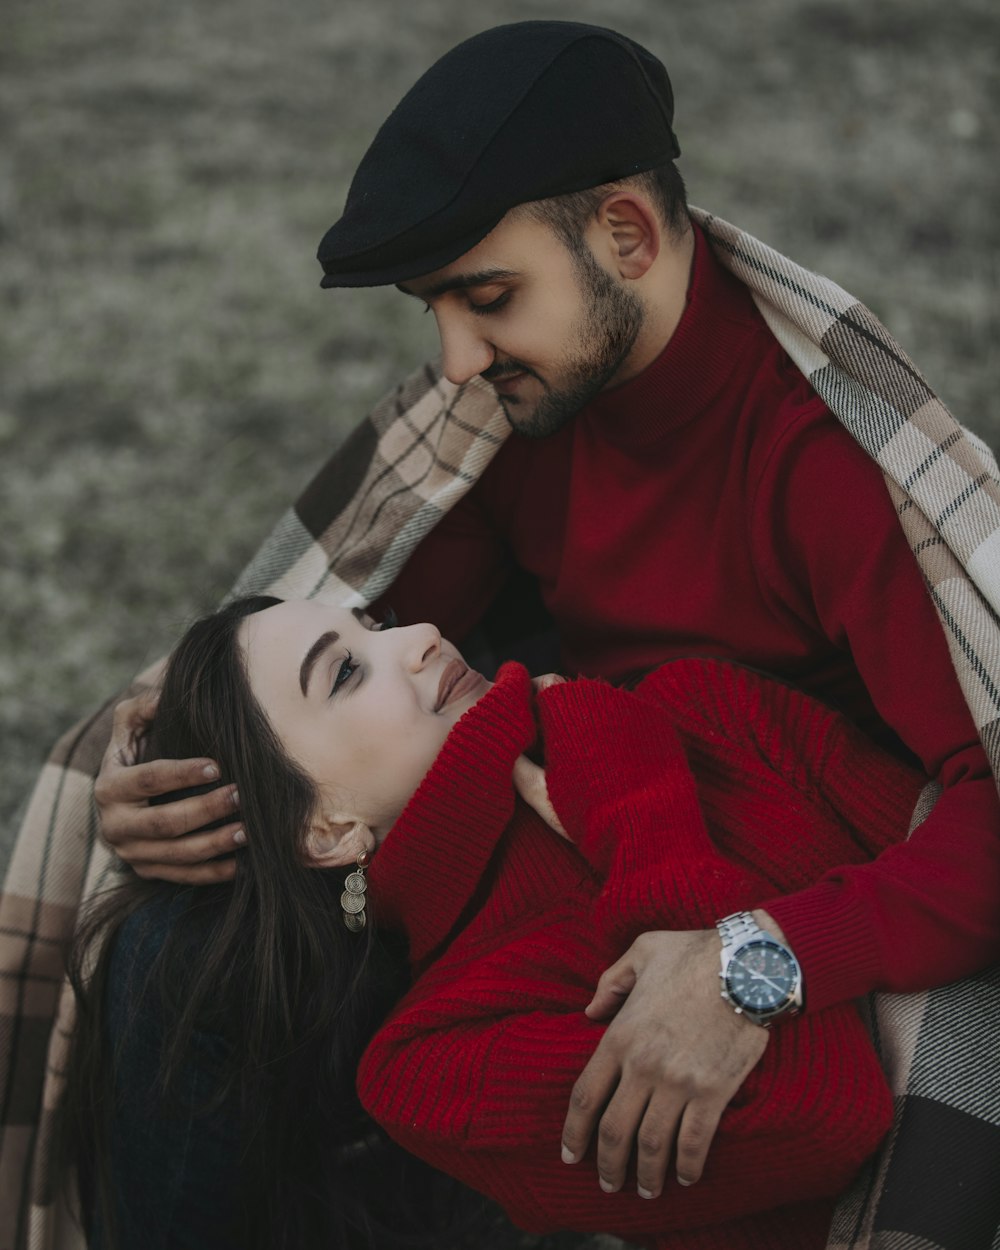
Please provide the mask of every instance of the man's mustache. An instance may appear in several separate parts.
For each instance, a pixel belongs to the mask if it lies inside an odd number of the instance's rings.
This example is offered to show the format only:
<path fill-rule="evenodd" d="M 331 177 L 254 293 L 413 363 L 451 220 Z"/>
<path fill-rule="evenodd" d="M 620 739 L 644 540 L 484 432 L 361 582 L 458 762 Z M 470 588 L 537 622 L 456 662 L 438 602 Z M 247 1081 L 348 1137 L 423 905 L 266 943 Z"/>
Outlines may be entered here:
<path fill-rule="evenodd" d="M 479 374 L 483 379 L 490 382 L 524 373 L 537 378 L 539 377 L 533 370 L 523 363 L 513 360 L 506 360 L 501 362 L 496 362 Z"/>

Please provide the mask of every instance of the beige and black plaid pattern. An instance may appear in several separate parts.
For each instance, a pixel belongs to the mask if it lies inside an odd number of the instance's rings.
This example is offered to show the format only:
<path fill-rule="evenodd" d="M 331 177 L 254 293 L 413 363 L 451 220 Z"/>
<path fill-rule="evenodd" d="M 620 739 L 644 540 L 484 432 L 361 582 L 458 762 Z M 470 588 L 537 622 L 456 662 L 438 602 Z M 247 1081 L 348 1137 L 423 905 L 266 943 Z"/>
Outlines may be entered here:
<path fill-rule="evenodd" d="M 728 223 L 693 209 L 721 260 L 746 283 L 775 335 L 833 411 L 883 470 L 905 532 L 927 578 L 961 683 L 995 771 L 1000 776 L 1000 473 L 986 446 L 956 424 L 894 341 L 868 310 L 834 284 L 801 268 Z M 63 737 L 43 769 L 17 839 L 0 904 L 0 1250 L 65 1250 L 82 1244 L 51 1184 L 51 1120 L 72 1023 L 72 1007 L 61 978 L 61 963 L 81 904 L 109 872 L 109 855 L 97 840 L 91 786 L 110 727 L 110 705 Z M 1000 1086 L 995 1039 L 1000 1033 L 1000 977 L 993 972 L 925 995 L 876 996 L 872 1020 L 897 1097 L 897 1121 L 890 1144 L 838 1208 L 829 1250 L 962 1250 L 1000 1246 Z M 282 518 L 231 592 L 265 591 L 360 606 L 378 597 L 390 584 L 418 542 L 474 483 L 509 430 L 491 388 L 477 381 L 456 389 L 428 364 L 387 397 L 332 456 L 293 508 Z"/>

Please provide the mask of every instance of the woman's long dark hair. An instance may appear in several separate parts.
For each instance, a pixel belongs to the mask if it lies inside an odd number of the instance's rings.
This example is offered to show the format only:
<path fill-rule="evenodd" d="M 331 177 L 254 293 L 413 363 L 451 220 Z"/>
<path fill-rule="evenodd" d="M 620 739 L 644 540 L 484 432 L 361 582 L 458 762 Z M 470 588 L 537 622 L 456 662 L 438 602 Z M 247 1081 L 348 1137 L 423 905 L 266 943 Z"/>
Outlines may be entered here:
<path fill-rule="evenodd" d="M 355 1094 L 355 1070 L 361 1051 L 404 986 L 404 960 L 369 926 L 359 934 L 346 930 L 339 905 L 344 871 L 305 868 L 300 850 L 316 798 L 312 783 L 286 754 L 250 690 L 237 633 L 244 618 L 281 601 L 265 596 L 235 602 L 192 626 L 169 659 L 146 758 L 210 757 L 220 764 L 223 784 L 237 783 L 247 839 L 232 883 L 190 889 L 141 879 L 130 871 L 81 928 L 70 964 L 79 1014 L 63 1114 L 67 1155 L 79 1174 L 83 1209 L 106 1230 L 114 1229 L 115 1200 L 110 1141 L 115 1092 L 115 1047 L 108 1044 L 106 1003 L 115 936 L 130 917 L 156 899 L 168 901 L 170 929 L 147 982 L 171 1027 L 162 1047 L 158 1092 L 168 1100 L 196 1029 L 223 1036 L 230 1044 L 211 1102 L 238 1111 L 246 1245 L 278 1250 L 420 1244 L 415 1232 L 435 1200 L 426 1173 L 413 1179 L 411 1164 L 366 1122 Z M 407 1184 L 412 1178 L 421 1212 L 406 1212 Z M 426 1244 L 446 1244 L 440 1227 Z M 383 1221 L 394 1218 L 398 1239 Z"/>

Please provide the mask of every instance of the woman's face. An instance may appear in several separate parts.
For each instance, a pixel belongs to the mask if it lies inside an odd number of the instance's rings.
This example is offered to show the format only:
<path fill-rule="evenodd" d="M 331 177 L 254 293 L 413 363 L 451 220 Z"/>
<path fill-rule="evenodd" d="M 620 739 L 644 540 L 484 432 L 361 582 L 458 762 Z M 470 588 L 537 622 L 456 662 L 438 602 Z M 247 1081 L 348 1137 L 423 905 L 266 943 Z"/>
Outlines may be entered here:
<path fill-rule="evenodd" d="M 456 649 L 430 624 L 383 628 L 361 610 L 348 610 L 311 601 L 288 601 L 245 618 L 239 629 L 251 689 L 286 750 L 318 786 L 323 817 L 338 822 L 362 821 L 380 842 L 407 803 L 438 754 L 453 724 L 490 687 L 485 678 L 467 667 Z"/>

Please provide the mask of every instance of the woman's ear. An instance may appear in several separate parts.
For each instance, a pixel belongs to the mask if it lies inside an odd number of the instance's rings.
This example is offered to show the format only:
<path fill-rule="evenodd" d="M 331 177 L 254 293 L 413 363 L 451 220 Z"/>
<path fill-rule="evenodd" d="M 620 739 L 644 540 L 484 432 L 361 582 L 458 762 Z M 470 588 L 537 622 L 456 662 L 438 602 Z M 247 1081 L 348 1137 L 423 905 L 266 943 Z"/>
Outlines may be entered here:
<path fill-rule="evenodd" d="M 316 813 L 307 832 L 303 849 L 303 858 L 308 866 L 319 868 L 342 867 L 355 864 L 361 852 L 366 851 L 370 854 L 375 850 L 376 841 L 369 827 L 359 820 L 342 819 L 337 816 Z"/>
<path fill-rule="evenodd" d="M 612 262 L 622 277 L 633 279 L 642 277 L 654 263 L 660 251 L 662 227 L 656 212 L 643 198 L 628 191 L 622 190 L 608 195 L 598 209 L 596 223 L 610 249 Z"/>

